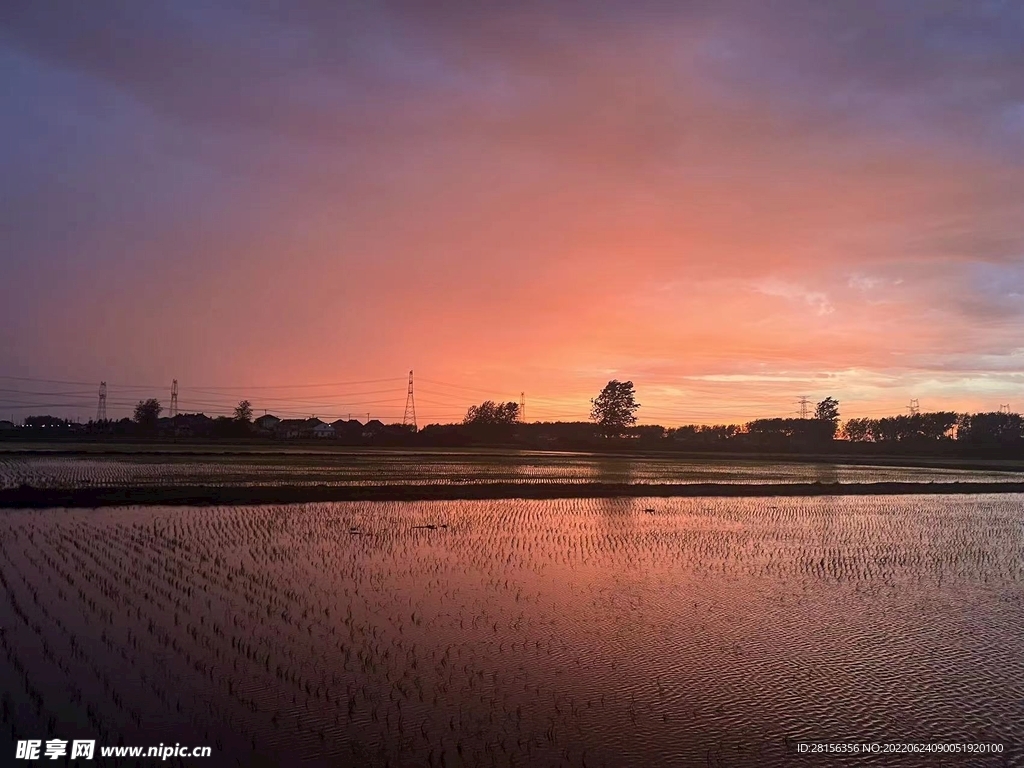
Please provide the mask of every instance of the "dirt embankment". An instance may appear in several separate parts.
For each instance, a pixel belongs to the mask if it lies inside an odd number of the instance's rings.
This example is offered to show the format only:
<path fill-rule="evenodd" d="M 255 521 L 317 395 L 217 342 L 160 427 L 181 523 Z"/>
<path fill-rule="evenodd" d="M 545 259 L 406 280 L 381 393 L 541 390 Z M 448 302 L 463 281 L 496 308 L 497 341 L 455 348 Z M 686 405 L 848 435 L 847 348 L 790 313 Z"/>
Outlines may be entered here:
<path fill-rule="evenodd" d="M 26 486 L 0 490 L 0 508 L 41 508 L 122 506 L 127 505 L 213 505 L 274 504 L 341 501 L 384 501 L 654 497 L 748 497 L 1024 493 L 1024 482 L 878 482 L 874 483 L 810 483 L 754 484 L 711 483 L 695 484 L 618 484 L 584 483 L 429 485 L 212 487 L 202 486 L 168 488 L 152 487 L 128 488 L 50 489 Z"/>

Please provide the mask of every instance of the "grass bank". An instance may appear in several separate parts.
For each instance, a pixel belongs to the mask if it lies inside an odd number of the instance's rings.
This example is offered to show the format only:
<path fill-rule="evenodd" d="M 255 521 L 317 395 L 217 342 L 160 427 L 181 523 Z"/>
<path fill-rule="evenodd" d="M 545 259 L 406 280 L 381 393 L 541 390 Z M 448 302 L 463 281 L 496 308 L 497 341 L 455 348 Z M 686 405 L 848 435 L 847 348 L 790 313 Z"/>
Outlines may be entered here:
<path fill-rule="evenodd" d="M 112 440 L 20 440 L 0 439 L 0 456 L 27 456 L 137 459 L 148 458 L 227 459 L 251 457 L 288 459 L 318 456 L 350 458 L 396 455 L 451 456 L 499 461 L 506 457 L 539 456 L 586 456 L 609 459 L 639 459 L 673 461 L 700 461 L 745 464 L 764 462 L 796 464 L 844 465 L 1024 472 L 1024 457 L 984 457 L 892 454 L 848 451 L 837 445 L 833 450 L 820 452 L 697 451 L 644 449 L 576 450 L 547 450 L 528 447 L 492 446 L 453 447 L 425 446 L 363 446 L 342 444 L 324 440 L 279 442 L 271 441 L 206 440 L 146 441 L 136 439 Z"/>

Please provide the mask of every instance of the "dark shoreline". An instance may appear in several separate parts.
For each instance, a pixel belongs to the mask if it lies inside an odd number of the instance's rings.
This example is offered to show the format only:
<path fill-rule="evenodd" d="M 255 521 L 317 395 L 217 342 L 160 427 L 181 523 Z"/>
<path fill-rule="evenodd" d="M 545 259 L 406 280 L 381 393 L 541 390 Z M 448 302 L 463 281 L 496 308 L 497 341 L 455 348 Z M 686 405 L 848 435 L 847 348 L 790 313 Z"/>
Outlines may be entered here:
<path fill-rule="evenodd" d="M 7 440 L 0 438 L 0 457 L 27 457 L 104 458 L 118 460 L 158 459 L 162 460 L 183 459 L 215 460 L 253 458 L 281 461 L 318 457 L 330 460 L 346 460 L 388 455 L 463 456 L 483 460 L 499 460 L 506 457 L 585 457 L 597 460 L 644 460 L 748 464 L 768 462 L 799 465 L 852 466 L 899 468 L 921 468 L 1009 473 L 1024 472 L 1024 456 L 985 456 L 852 452 L 836 449 L 825 451 L 757 451 L 626 449 L 621 447 L 604 450 L 589 448 L 567 449 L 508 445 L 451 446 L 361 446 L 318 441 L 272 442 L 216 440 L 198 441 L 167 441 Z"/>
<path fill-rule="evenodd" d="M 751 497 L 958 494 L 995 494 L 1024 493 L 1024 482 L 878 482 L 874 483 L 814 483 L 746 484 L 711 483 L 693 484 L 612 484 L 588 483 L 437 485 L 311 486 L 238 486 L 222 487 L 200 486 L 172 488 L 155 487 L 121 488 L 51 489 L 24 486 L 11 489 L 0 489 L 0 508 L 93 508 L 111 506 L 149 505 L 190 506 L 278 504 L 317 502 L 596 498 L 682 497 Z"/>

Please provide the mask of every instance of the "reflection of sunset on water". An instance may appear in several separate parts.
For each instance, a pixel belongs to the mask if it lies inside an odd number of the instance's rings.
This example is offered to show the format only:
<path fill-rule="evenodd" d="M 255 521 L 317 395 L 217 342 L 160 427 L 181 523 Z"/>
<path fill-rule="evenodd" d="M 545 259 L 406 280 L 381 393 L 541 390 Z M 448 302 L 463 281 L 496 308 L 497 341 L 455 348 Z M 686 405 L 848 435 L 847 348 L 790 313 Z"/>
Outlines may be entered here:
<path fill-rule="evenodd" d="M 9 512 L 0 570 L 29 624 L 6 614 L 0 668 L 12 680 L 11 660 L 29 658 L 44 632 L 51 650 L 86 649 L 72 682 L 44 655 L 35 660 L 27 691 L 20 685 L 3 694 L 26 728 L 46 729 L 27 703 L 35 692 L 70 725 L 85 714 L 131 743 L 192 733 L 234 761 L 301 759 L 315 765 L 444 763 L 642 766 L 669 764 L 776 765 L 821 765 L 819 755 L 801 762 L 790 741 L 998 742 L 1013 756 L 1020 739 L 1021 661 L 1024 651 L 1019 585 L 1024 573 L 1017 497 L 874 497 L 830 499 L 667 499 L 377 503 Z M 83 601 L 61 587 L 74 566 Z M 138 680 L 110 695 L 114 667 L 120 680 Z M 968 764 L 1002 765 L 1002 754 Z"/>

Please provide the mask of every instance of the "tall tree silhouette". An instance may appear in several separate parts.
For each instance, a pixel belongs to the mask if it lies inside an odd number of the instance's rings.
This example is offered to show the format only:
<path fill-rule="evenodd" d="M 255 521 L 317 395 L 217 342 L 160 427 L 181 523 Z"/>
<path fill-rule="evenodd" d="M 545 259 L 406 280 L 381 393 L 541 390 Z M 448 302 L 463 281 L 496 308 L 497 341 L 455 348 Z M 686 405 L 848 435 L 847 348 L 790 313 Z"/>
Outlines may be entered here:
<path fill-rule="evenodd" d="M 134 410 L 134 420 L 144 431 L 155 431 L 158 423 L 159 416 L 162 410 L 162 406 L 158 400 L 152 398 L 144 401 L 140 400 Z"/>
<path fill-rule="evenodd" d="M 252 407 L 250 401 L 246 400 L 241 400 L 238 405 L 234 410 L 234 417 L 236 421 L 248 423 L 252 421 Z"/>
<path fill-rule="evenodd" d="M 605 436 L 621 435 L 626 428 L 633 426 L 636 422 L 636 412 L 640 405 L 635 400 L 634 386 L 632 381 L 621 382 L 617 380 L 611 380 L 603 389 L 596 399 L 592 400 L 591 420 L 597 423 L 601 428 Z"/>
<path fill-rule="evenodd" d="M 488 400 L 479 405 L 471 406 L 468 410 L 463 422 L 467 425 L 508 425 L 517 423 L 519 419 L 519 404 L 513 401 L 498 403 Z"/>
<path fill-rule="evenodd" d="M 823 430 L 823 434 L 827 433 L 828 438 L 834 438 L 839 425 L 840 415 L 838 401 L 831 397 L 827 397 L 816 405 L 814 418 L 821 422 L 831 424 L 830 432 L 827 428 Z"/>

